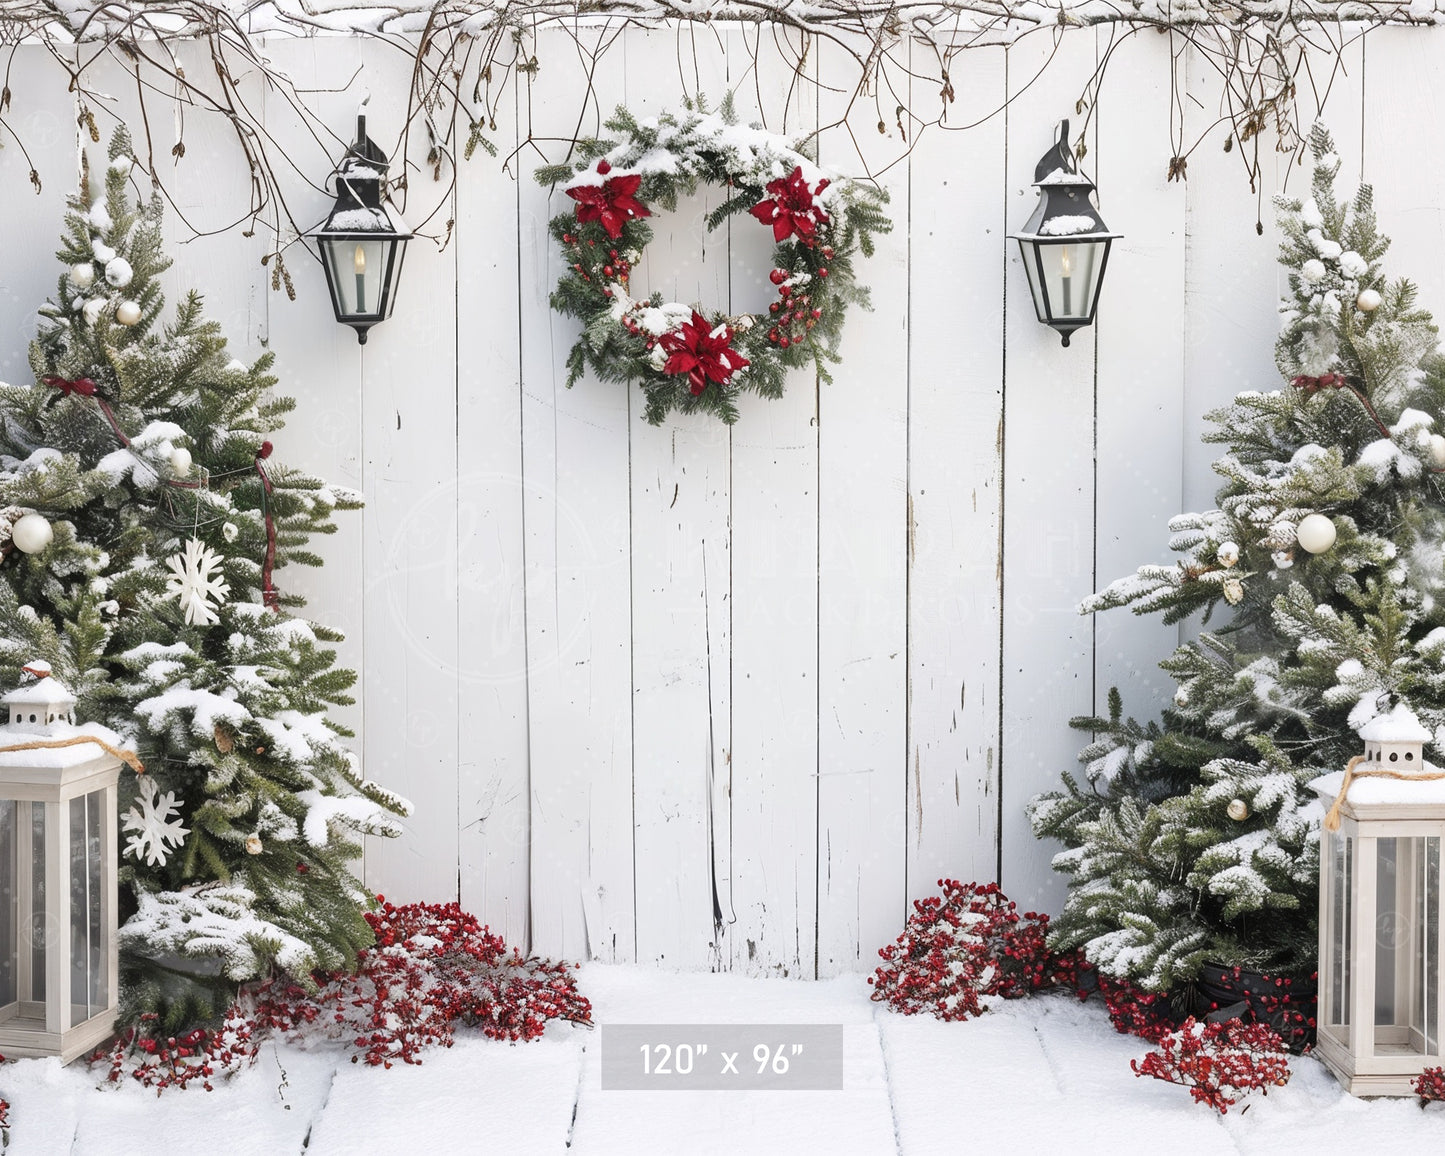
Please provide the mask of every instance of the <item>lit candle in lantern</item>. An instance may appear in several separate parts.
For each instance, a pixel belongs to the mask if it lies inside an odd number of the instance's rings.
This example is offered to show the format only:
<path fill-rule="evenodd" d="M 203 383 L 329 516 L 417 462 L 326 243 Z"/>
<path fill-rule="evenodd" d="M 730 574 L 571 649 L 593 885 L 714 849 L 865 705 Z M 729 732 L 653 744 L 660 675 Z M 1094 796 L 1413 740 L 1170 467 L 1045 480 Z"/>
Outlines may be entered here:
<path fill-rule="evenodd" d="M 356 308 L 359 313 L 365 313 L 364 293 L 366 262 L 365 253 L 362 245 L 357 243 L 354 253 L 354 268 L 356 287 Z M 1067 288 L 1065 292 L 1067 302 Z"/>
<path fill-rule="evenodd" d="M 1066 316 L 1072 314 L 1071 291 L 1071 282 L 1072 268 L 1069 247 L 1065 244 L 1061 249 L 1061 274 L 1062 314 Z"/>

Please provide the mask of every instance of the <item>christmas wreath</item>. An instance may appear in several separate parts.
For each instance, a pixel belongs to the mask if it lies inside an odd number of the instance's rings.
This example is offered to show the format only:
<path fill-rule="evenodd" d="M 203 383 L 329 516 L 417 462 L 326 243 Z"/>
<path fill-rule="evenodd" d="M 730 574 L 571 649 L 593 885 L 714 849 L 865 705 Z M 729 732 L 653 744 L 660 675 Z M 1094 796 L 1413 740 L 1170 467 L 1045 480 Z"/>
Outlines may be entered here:
<path fill-rule="evenodd" d="M 883 191 L 826 173 L 786 138 L 739 123 L 727 100 L 715 114 L 689 103 L 681 117 L 668 112 L 641 120 L 622 107 L 605 125 L 618 139 L 581 139 L 573 163 L 538 169 L 537 180 L 546 185 L 562 184 L 574 207 L 552 219 L 549 231 L 561 246 L 567 267 L 550 299 L 555 310 L 583 321 L 583 331 L 567 359 L 569 388 L 590 367 L 601 380 L 639 381 L 646 397 L 645 419 L 656 426 L 670 411 L 714 413 L 729 425 L 737 419 L 736 394 L 743 389 L 773 398 L 782 396 L 787 369 L 814 364 L 823 380 L 831 380 L 825 363 L 835 362 L 847 306 L 867 303 L 867 290 L 855 278 L 855 254 L 871 255 L 873 235 L 890 230 Z M 735 214 L 746 213 L 772 232 L 775 243 L 770 278 L 779 295 L 766 314 L 726 314 L 703 305 L 665 302 L 660 293 L 634 298 L 630 275 L 654 234 L 647 222 L 656 208 L 675 209 L 679 196 L 706 184 L 723 186 L 729 195 L 706 219 L 709 230 Z"/>

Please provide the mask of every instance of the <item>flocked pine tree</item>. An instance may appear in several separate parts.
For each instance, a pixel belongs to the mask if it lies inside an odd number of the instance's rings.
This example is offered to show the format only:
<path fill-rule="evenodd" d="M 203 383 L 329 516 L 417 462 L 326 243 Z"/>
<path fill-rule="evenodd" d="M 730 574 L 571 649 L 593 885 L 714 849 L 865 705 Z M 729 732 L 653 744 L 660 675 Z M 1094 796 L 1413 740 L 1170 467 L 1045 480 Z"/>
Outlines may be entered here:
<path fill-rule="evenodd" d="M 1346 204 L 1336 201 L 1337 156 L 1328 133 L 1318 126 L 1309 138 L 1315 164 L 1311 197 L 1277 200 L 1289 286 L 1276 358 L 1284 387 L 1240 395 L 1210 418 L 1215 427 L 1206 440 L 1228 447 L 1214 468 L 1223 479 L 1215 511 L 1177 516 L 1170 525 L 1174 565 L 1147 565 L 1084 602 L 1083 613 L 1127 605 L 1173 622 L 1226 605 L 1228 624 L 1178 648 L 1162 665 L 1179 685 L 1160 722 L 1144 726 L 1124 717 L 1117 692 L 1111 694 L 1109 718 L 1073 720 L 1093 737 L 1082 753 L 1083 774 L 1030 804 L 1035 832 L 1064 842 L 1054 866 L 1071 878 L 1067 903 L 1051 934 L 1054 947 L 1081 947 L 1104 972 L 1162 991 L 1195 977 L 1206 960 L 1307 976 L 1314 968 L 1319 806 L 1305 784 L 1323 770 L 1337 770 L 1362 749 L 1354 729 L 1397 702 L 1407 703 L 1445 746 L 1445 440 L 1434 431 L 1445 400 L 1445 361 L 1437 350 L 1438 334 L 1407 281 L 1386 282 L 1380 264 L 1389 242 L 1378 233 L 1368 185 Z"/>
<path fill-rule="evenodd" d="M 333 633 L 292 614 L 302 600 L 267 592 L 273 562 L 321 563 L 306 547 L 311 534 L 333 532 L 332 510 L 357 507 L 357 496 L 270 460 L 269 436 L 294 403 L 271 395 L 270 354 L 248 367 L 228 355 L 224 336 L 192 292 L 166 322 L 158 276 L 170 264 L 162 251 L 159 197 L 142 206 L 130 197 L 130 139 L 123 129 L 112 139 L 102 195 L 92 200 L 87 172 L 66 216 L 57 296 L 41 308 L 41 329 L 29 352 L 34 383 L 0 386 L 0 534 L 5 539 L 0 600 L 0 674 L 12 684 L 30 659 L 46 660 L 78 696 L 80 717 L 103 722 L 130 739 L 149 771 L 121 781 L 135 797 L 122 839 L 123 945 L 132 1009 L 165 1004 L 176 1020 L 205 1013 L 197 995 L 229 996 L 228 987 L 278 967 L 304 980 L 313 969 L 345 967 L 372 938 L 362 914 L 372 900 L 351 870 L 360 832 L 392 834 L 409 804 L 363 778 L 327 708 L 346 703 L 354 673 L 334 666 Z M 10 541 L 10 525 L 27 510 L 40 513 L 53 527 L 52 541 L 27 554 Z M 184 957 L 215 957 L 222 972 L 207 992 Z"/>

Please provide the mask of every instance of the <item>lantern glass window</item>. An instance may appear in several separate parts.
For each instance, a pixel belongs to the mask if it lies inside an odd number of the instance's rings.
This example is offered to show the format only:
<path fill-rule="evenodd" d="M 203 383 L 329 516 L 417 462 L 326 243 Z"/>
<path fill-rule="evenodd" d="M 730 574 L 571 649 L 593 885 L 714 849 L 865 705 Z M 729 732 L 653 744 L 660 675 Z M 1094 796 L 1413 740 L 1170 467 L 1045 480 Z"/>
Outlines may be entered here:
<path fill-rule="evenodd" d="M 346 322 L 365 320 L 374 323 L 387 320 L 394 306 L 394 288 L 399 280 L 405 245 L 395 236 L 342 235 L 336 236 L 320 235 L 320 246 L 337 319 Z"/>
<path fill-rule="evenodd" d="M 1021 240 L 1020 247 L 1039 319 L 1044 322 L 1075 321 L 1086 324 L 1092 321 L 1110 240 Z"/>
<path fill-rule="evenodd" d="M 108 1008 L 108 964 L 102 918 L 104 903 L 103 847 L 101 828 L 103 793 L 98 791 L 69 800 L 69 844 L 71 899 L 71 950 L 70 973 L 71 1024 L 76 1026 Z"/>
<path fill-rule="evenodd" d="M 1439 909 L 1440 839 L 1437 835 L 1412 837 L 1381 837 L 1376 840 L 1376 874 L 1374 1055 L 1383 1056 L 1433 1055 L 1438 1052 L 1439 1006 Z"/>
<path fill-rule="evenodd" d="M 1354 841 L 1349 835 L 1326 832 L 1326 842 L 1323 860 L 1330 937 L 1326 962 L 1326 981 L 1321 1019 L 1321 1030 L 1336 1037 L 1342 1045 L 1348 1047 L 1350 1034 L 1352 897 Z"/>

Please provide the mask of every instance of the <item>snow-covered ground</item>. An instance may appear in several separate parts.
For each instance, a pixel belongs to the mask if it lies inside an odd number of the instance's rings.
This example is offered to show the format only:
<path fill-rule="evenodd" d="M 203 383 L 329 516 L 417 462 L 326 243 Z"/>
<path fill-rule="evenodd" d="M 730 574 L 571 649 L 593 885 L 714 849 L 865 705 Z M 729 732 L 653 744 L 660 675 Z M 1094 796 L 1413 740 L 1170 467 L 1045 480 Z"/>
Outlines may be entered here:
<path fill-rule="evenodd" d="M 627 1156 L 763 1153 L 953 1156 L 962 1151 L 1021 1152 L 1062 1145 L 1074 1156 L 1169 1150 L 1170 1155 L 1440 1151 L 1445 1142 L 1445 1104 L 1422 1111 L 1413 1100 L 1363 1101 L 1346 1096 L 1317 1061 L 1296 1058 L 1289 1086 L 1247 1100 L 1224 1117 L 1193 1103 L 1184 1089 L 1133 1076 L 1128 1063 L 1147 1047 L 1112 1030 L 1100 1006 L 1057 996 L 1000 1004 L 984 1018 L 956 1024 L 896 1016 L 871 1003 L 861 976 L 815 983 L 587 965 L 579 976 L 598 1023 L 843 1023 L 846 1088 L 830 1092 L 626 1092 L 601 1090 L 599 1032 L 556 1025 L 538 1042 L 513 1046 L 464 1036 L 417 1067 L 367 1068 L 330 1046 L 310 1050 L 267 1044 L 259 1062 L 210 1094 L 197 1087 L 160 1096 L 135 1086 L 99 1090 L 83 1065 L 64 1069 L 53 1061 L 17 1061 L 0 1069 L 0 1094 L 12 1103 L 10 1156 L 104 1156 L 126 1152 L 203 1149 L 215 1156 L 349 1156 L 418 1152 Z"/>

